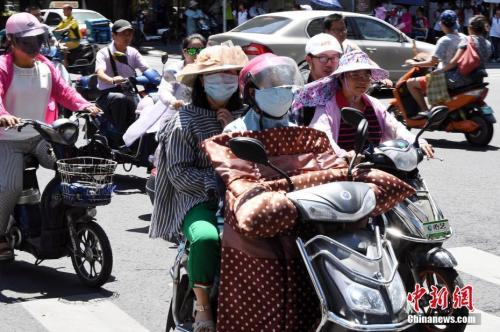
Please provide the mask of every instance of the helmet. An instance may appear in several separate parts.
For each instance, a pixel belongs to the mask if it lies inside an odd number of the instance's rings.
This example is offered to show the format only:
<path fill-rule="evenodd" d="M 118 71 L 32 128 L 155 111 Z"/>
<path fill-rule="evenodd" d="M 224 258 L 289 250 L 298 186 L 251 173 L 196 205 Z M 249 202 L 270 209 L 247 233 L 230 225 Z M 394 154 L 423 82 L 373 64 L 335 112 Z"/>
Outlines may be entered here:
<path fill-rule="evenodd" d="M 295 61 L 288 57 L 278 56 L 271 53 L 266 53 L 252 59 L 241 71 L 239 77 L 239 86 L 244 102 L 254 104 L 249 92 L 249 88 L 254 87 L 258 89 L 264 89 L 274 87 L 288 87 L 295 91 L 300 88 L 305 84 Z"/>

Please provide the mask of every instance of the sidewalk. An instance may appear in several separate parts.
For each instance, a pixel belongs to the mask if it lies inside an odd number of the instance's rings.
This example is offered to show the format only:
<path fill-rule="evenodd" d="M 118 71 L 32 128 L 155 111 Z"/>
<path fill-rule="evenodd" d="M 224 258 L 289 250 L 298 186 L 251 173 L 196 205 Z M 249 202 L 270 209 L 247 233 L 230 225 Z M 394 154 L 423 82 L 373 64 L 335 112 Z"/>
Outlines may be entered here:
<path fill-rule="evenodd" d="M 172 58 L 181 57 L 181 46 L 182 40 L 177 41 L 171 41 L 166 45 L 160 41 L 150 42 L 145 42 L 140 48 L 140 52 L 145 55 L 161 57 L 166 51 Z"/>

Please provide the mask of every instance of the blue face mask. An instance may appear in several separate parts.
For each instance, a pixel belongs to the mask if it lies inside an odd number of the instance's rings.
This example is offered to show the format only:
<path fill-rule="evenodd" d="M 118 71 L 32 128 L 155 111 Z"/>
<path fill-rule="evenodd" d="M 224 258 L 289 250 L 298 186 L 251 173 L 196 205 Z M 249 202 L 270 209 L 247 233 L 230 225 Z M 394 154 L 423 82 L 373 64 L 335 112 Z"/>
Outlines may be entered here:
<path fill-rule="evenodd" d="M 279 118 L 285 115 L 289 109 L 293 101 L 293 93 L 290 88 L 280 87 L 273 87 L 275 88 L 259 89 L 255 90 L 255 100 L 259 108 L 264 112 L 272 117 Z"/>
<path fill-rule="evenodd" d="M 204 75 L 204 89 L 206 93 L 210 98 L 216 102 L 223 102 L 228 101 L 231 97 L 236 91 L 238 87 L 238 77 L 237 75 L 222 73 L 215 73 L 217 74 Z"/>

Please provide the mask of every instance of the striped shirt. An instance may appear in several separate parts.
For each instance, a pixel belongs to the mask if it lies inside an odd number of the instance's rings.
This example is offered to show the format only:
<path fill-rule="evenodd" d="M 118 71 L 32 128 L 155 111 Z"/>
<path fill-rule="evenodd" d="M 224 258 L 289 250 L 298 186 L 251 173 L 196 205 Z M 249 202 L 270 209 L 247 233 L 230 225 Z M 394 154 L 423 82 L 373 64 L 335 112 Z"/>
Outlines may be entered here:
<path fill-rule="evenodd" d="M 382 130 L 374 110 L 372 106 L 366 106 L 371 104 L 365 101 L 365 105 L 363 112 L 368 123 L 368 141 L 375 146 L 379 145 L 382 135 Z M 338 141 L 337 143 L 339 147 L 347 151 L 353 150 L 355 146 L 356 127 L 354 128 L 342 120 L 340 124 Z M 349 106 L 349 105 L 344 95 L 340 92 L 336 94 L 336 99 L 339 109 Z"/>
<path fill-rule="evenodd" d="M 201 203 L 216 200 L 216 181 L 215 172 L 207 156 L 203 151 L 200 146 L 204 140 L 221 133 L 223 128 L 217 119 L 215 111 L 197 107 L 190 104 L 184 107 L 170 120 L 166 123 L 159 134 L 160 149 L 156 183 L 156 189 L 153 214 L 149 235 L 152 238 L 162 238 L 168 241 L 180 241 L 183 220 L 188 210 Z"/>

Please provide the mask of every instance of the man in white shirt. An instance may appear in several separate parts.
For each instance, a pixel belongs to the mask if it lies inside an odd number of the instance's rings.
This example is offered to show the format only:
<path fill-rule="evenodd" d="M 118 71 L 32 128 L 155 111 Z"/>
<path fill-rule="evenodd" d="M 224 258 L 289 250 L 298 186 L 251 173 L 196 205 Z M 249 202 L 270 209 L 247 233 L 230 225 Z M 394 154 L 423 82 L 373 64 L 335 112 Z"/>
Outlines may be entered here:
<path fill-rule="evenodd" d="M 495 16 L 493 16 L 491 24 L 490 32 L 491 42 L 493 46 L 494 50 L 494 52 L 493 57 L 495 62 L 500 62 L 500 7 L 497 7 Z"/>

